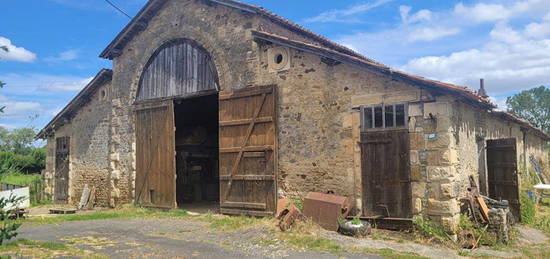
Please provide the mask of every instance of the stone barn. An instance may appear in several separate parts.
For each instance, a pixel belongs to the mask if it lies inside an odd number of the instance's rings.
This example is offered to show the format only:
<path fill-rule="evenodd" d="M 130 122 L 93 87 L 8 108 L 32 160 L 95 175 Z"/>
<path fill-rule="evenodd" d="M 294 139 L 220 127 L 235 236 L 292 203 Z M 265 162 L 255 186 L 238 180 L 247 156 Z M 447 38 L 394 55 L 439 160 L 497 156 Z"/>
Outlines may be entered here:
<path fill-rule="evenodd" d="M 466 194 L 470 175 L 474 176 L 482 192 L 494 198 L 510 200 L 516 215 L 519 211 L 520 174 L 530 168 L 531 155 L 544 165 L 548 164 L 547 135 L 527 122 L 499 110 L 484 96 L 466 88 L 427 79 L 394 70 L 261 8 L 230 0 L 150 0 L 99 56 L 113 61 L 113 69 L 103 69 L 37 136 L 47 140 L 48 153 L 46 170 L 48 189 L 57 203 L 78 203 L 85 183 L 96 188 L 96 202 L 105 207 L 126 203 L 165 208 L 174 208 L 194 204 L 210 203 L 226 214 L 273 215 L 278 196 L 300 198 L 310 191 L 331 191 L 351 198 L 362 215 L 406 218 L 421 215 L 437 220 L 452 229 L 459 221 L 459 198 Z"/>

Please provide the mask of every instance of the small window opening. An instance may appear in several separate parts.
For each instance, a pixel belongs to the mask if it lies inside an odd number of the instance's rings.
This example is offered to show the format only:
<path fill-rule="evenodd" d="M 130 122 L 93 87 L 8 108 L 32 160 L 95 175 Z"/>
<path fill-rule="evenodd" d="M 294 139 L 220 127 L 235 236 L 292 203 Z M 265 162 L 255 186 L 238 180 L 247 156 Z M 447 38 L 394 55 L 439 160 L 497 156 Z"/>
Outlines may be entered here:
<path fill-rule="evenodd" d="M 362 120 L 361 123 L 361 127 L 363 131 L 368 129 L 381 128 L 385 128 L 402 127 L 406 126 L 407 117 L 406 114 L 406 104 L 395 104 L 393 105 L 365 106 L 361 107 L 361 116 Z"/>
<path fill-rule="evenodd" d="M 106 91 L 105 90 L 101 90 L 100 95 L 102 100 L 104 100 L 106 97 Z"/>
<path fill-rule="evenodd" d="M 277 54 L 276 56 L 275 54 L 274 61 L 276 64 L 281 64 L 283 61 L 283 55 L 281 54 Z"/>

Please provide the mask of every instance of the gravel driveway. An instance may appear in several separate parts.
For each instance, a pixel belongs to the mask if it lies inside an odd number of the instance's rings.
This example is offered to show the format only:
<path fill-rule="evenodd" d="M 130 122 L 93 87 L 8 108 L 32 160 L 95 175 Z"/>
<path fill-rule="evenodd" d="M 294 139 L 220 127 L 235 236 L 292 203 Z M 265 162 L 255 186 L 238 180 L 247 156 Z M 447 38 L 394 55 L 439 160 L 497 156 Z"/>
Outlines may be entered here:
<path fill-rule="evenodd" d="M 382 258 L 375 255 L 345 253 L 337 255 L 310 251 L 295 251 L 283 247 L 258 245 L 258 242 L 264 238 L 269 237 L 270 233 L 261 228 L 254 228 L 227 232 L 211 230 L 207 223 L 189 219 L 106 219 L 104 220 L 74 221 L 57 224 L 30 226 L 23 226 L 18 237 L 41 241 L 47 241 L 62 242 L 81 249 L 91 251 L 114 258 L 254 258 Z"/>

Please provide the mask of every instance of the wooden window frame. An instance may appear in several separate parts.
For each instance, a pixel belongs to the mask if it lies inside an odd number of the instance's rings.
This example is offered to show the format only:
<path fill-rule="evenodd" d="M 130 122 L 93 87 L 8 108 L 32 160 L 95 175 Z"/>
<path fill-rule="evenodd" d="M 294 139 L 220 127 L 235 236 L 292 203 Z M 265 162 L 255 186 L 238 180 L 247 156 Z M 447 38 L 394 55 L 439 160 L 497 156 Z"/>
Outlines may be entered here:
<path fill-rule="evenodd" d="M 408 127 L 408 103 L 381 103 L 377 104 L 371 105 L 366 105 L 360 106 L 360 122 L 361 132 L 374 131 L 379 130 L 398 129 L 402 129 Z M 386 127 L 386 106 L 393 106 L 393 126 L 389 127 Z M 396 107 L 403 104 L 404 110 L 404 121 L 402 126 L 397 126 L 397 116 Z M 376 127 L 375 114 L 375 108 L 382 108 L 382 127 Z M 372 123 L 371 127 L 367 128 L 366 125 L 366 109 L 371 109 Z"/>

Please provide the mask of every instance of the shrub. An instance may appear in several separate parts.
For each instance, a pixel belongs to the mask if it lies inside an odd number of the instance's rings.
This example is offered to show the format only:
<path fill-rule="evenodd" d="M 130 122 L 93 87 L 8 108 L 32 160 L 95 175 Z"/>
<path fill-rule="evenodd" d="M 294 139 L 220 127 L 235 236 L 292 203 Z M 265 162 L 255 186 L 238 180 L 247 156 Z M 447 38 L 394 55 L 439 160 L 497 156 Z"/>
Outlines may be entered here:
<path fill-rule="evenodd" d="M 28 154 L 23 155 L 19 154 L 9 151 L 4 151 L 0 152 L 0 167 L 4 169 L 5 172 L 7 170 L 13 173 L 13 169 L 17 169 L 23 173 L 37 173 L 41 171 L 45 166 L 46 150 L 43 148 L 35 148 Z"/>
<path fill-rule="evenodd" d="M 5 241 L 7 241 L 17 236 L 18 233 L 15 231 L 22 225 L 9 218 L 17 211 L 18 205 L 27 197 L 17 197 L 13 195 L 9 195 L 11 196 L 7 199 L 0 197 L 0 219 L 1 223 L 0 228 L 0 245 L 3 245 Z"/>

